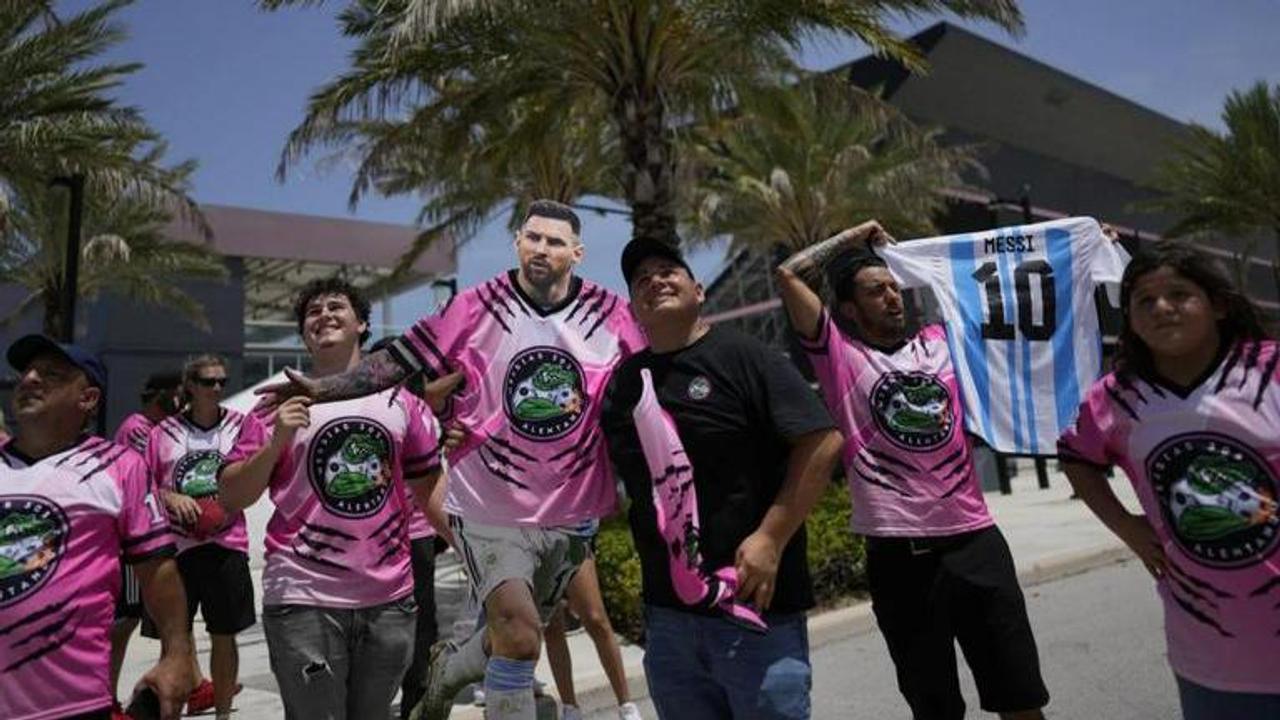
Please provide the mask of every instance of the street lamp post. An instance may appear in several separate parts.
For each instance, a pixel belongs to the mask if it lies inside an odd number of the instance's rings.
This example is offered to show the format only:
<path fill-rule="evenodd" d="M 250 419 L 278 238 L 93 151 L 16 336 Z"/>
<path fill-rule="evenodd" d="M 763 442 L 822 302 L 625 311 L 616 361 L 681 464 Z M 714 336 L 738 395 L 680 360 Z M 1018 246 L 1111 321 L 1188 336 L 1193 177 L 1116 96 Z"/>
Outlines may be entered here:
<path fill-rule="evenodd" d="M 70 195 L 67 244 L 63 278 L 61 306 L 63 310 L 62 323 L 58 333 L 63 342 L 74 342 L 75 314 L 78 291 L 78 281 L 81 237 L 82 231 L 85 177 L 79 174 L 54 178 L 49 185 L 67 187 Z"/>

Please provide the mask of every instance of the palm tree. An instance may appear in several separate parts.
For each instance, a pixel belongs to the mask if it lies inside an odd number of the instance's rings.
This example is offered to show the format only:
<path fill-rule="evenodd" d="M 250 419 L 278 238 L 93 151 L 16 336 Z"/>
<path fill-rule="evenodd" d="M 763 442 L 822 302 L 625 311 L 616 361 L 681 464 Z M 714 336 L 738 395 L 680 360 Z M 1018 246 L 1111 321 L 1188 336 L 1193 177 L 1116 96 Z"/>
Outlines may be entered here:
<path fill-rule="evenodd" d="M 690 223 L 696 241 L 731 235 L 734 247 L 768 252 L 782 247 L 790 253 L 815 243 L 842 229 L 875 216 L 893 233 L 928 234 L 935 230 L 933 219 L 946 203 L 940 189 L 963 187 L 965 173 L 982 173 L 970 147 L 946 147 L 939 142 L 939 131 L 917 127 L 886 103 L 836 78 L 820 76 L 786 87 L 759 88 L 744 93 L 738 110 L 698 143 L 697 164 L 703 168 Z"/>
<path fill-rule="evenodd" d="M 345 121 L 391 118 L 427 125 L 443 120 L 465 124 L 501 116 L 509 103 L 522 99 L 551 108 L 556 97 L 574 106 L 583 97 L 606 107 L 609 131 L 618 148 L 620 197 L 631 209 L 634 237 L 673 239 L 682 195 L 677 148 L 681 136 L 733 104 L 736 90 L 754 84 L 772 84 L 794 70 L 788 58 L 804 39 L 823 33 L 864 40 L 874 51 L 898 58 L 916 70 L 923 64 L 914 47 L 885 28 L 888 17 L 949 11 L 959 16 L 986 19 L 1013 30 L 1022 26 L 1015 0 L 849 0 L 845 2 L 811 2 L 807 0 L 539 0 L 350 0 L 341 15 L 344 34 L 359 41 L 349 71 L 315 91 L 303 122 L 291 133 L 284 155 L 284 165 L 294 163 L 335 125 Z M 259 0 L 266 7 L 316 3 L 312 0 Z"/>
<path fill-rule="evenodd" d="M 176 212 L 171 203 L 157 200 L 145 182 L 118 186 L 101 174 L 88 174 L 85 187 L 84 234 L 91 239 L 82 246 L 77 295 L 90 300 L 107 290 L 130 300 L 171 308 L 200 328 L 209 329 L 202 306 L 175 283 L 182 279 L 224 280 L 228 273 L 220 257 L 203 245 L 170 240 L 164 234 Z M 44 333 L 57 336 L 66 310 L 62 305 L 67 231 L 67 196 L 39 185 L 19 184 L 0 248 L 0 281 L 26 287 L 26 297 L 9 311 L 3 322 L 11 322 L 32 306 L 42 306 Z M 137 162 L 150 168 L 149 174 L 171 191 L 183 195 L 196 164 L 191 160 L 171 167 L 162 166 L 163 144 L 140 151 Z"/>
<path fill-rule="evenodd" d="M 1280 84 L 1272 87 L 1261 81 L 1246 91 L 1232 91 L 1225 100 L 1222 118 L 1227 132 L 1221 133 L 1200 125 L 1192 124 L 1189 138 L 1177 147 L 1174 156 L 1161 166 L 1156 185 L 1166 195 L 1155 204 L 1179 217 L 1167 234 L 1177 236 L 1205 232 L 1217 232 L 1238 236 L 1269 233 L 1280 243 Z"/>

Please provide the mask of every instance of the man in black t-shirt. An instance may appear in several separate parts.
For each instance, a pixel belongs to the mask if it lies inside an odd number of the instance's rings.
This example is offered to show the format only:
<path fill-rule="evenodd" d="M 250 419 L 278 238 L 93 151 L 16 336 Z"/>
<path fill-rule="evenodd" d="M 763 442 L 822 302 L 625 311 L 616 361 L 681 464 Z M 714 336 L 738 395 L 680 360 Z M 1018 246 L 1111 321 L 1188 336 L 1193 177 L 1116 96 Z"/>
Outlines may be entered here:
<path fill-rule="evenodd" d="M 651 347 L 623 362 L 615 372 L 604 399 L 603 422 L 610 454 L 631 499 L 629 519 L 642 566 L 647 638 L 645 665 L 651 696 L 660 717 L 692 720 L 734 718 L 808 718 L 810 677 L 805 611 L 813 606 L 803 523 L 831 475 L 843 442 L 822 403 L 787 359 L 747 336 L 708 324 L 699 316 L 704 294 L 677 249 L 664 243 L 636 240 L 625 248 L 621 262 L 635 315 L 645 329 Z M 733 612 L 733 601 L 715 597 L 735 590 L 737 602 L 761 613 L 767 630 Z M 664 458 L 655 456 L 653 435 L 669 428 Z M 673 504 L 685 514 L 672 515 Z"/>

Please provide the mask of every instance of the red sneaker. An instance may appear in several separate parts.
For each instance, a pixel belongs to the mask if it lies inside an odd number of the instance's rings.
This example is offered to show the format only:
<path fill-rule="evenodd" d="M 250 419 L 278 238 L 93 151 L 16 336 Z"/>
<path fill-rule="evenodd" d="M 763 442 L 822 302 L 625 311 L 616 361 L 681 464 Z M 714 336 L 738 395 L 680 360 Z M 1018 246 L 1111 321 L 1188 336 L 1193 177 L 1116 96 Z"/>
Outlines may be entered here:
<path fill-rule="evenodd" d="M 204 679 L 200 683 L 192 692 L 187 699 L 186 710 L 187 714 L 196 714 L 212 709 L 215 705 L 214 687 L 211 681 Z"/>

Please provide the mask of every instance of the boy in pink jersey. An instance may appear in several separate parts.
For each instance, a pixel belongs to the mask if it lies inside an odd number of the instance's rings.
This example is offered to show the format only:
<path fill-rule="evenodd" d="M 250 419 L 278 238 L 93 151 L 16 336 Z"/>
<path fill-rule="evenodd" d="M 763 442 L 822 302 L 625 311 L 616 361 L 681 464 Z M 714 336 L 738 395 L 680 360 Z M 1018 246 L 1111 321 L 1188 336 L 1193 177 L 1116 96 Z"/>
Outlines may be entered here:
<path fill-rule="evenodd" d="M 874 613 L 895 665 L 900 689 L 917 719 L 963 719 L 966 705 L 960 693 L 954 645 L 958 641 L 974 674 L 983 709 L 1009 720 L 1039 720 L 1049 697 L 1039 671 L 1038 654 L 1008 546 L 989 514 L 977 481 L 969 441 L 964 432 L 964 415 L 944 328 L 930 325 L 914 335 L 907 334 L 901 293 L 885 262 L 870 252 L 870 245 L 893 241 L 873 220 L 793 255 L 776 272 L 784 305 L 817 376 L 826 403 L 845 435 L 843 459 L 852 502 L 854 531 L 867 536 L 867 569 Z M 825 268 L 841 318 L 857 326 L 859 338 L 844 333 L 803 278 L 814 282 Z"/>
<path fill-rule="evenodd" d="M 347 401 L 313 406 L 307 397 L 294 397 L 273 410 L 261 405 L 254 412 L 262 422 L 247 422 L 229 457 L 220 482 L 220 501 L 233 512 L 254 503 L 268 488 L 275 509 L 267 527 L 263 596 L 263 624 L 272 665 L 288 718 L 385 718 L 409 662 L 416 622 L 408 528 L 414 509 L 404 489 L 408 481 L 423 504 L 440 466 L 437 439 L 423 403 L 410 393 L 392 390 Z M 300 334 L 312 357 L 314 376 L 322 377 L 347 371 L 360 363 L 360 346 L 368 336 L 369 303 L 355 287 L 337 278 L 316 280 L 302 288 L 294 308 Z"/>
<path fill-rule="evenodd" d="M 434 653 L 421 715 L 433 720 L 447 716 L 455 691 L 484 674 L 490 712 L 513 718 L 533 718 L 533 671 L 541 646 L 540 629 L 589 549 L 587 539 L 573 528 L 614 512 L 616 493 L 599 428 L 601 392 L 619 361 L 645 344 L 624 298 L 572 274 L 583 255 L 579 219 L 568 206 L 544 200 L 532 203 L 514 242 L 520 267 L 461 293 L 438 315 L 422 320 L 384 352 L 370 353 L 354 371 L 330 378 L 302 378 L 291 372 L 289 383 L 264 390 L 282 396 L 299 393 L 324 402 L 378 392 L 421 370 L 431 378 L 458 371 L 466 376 L 462 390 L 450 400 L 452 417 L 468 434 L 451 456 L 445 504 L 477 598 L 484 602 L 488 629 L 458 650 L 442 643 Z"/>
<path fill-rule="evenodd" d="M 1141 250 L 1126 269 L 1121 288 L 1121 308 L 1126 317 L 1115 370 L 1091 387 L 1074 427 L 1063 434 L 1058 447 L 1074 489 L 1095 514 L 1141 558 L 1156 579 L 1157 591 L 1164 604 L 1168 658 L 1177 679 L 1184 720 L 1260 720 L 1280 717 L 1280 452 L 1280 343 L 1266 338 L 1257 311 L 1214 261 L 1189 246 L 1164 240 Z M 1112 493 L 1104 472 L 1115 464 L 1123 468 L 1133 484 L 1145 516 L 1129 514 Z"/>
<path fill-rule="evenodd" d="M 219 720 L 230 716 L 232 699 L 237 689 L 238 663 L 237 634 L 255 623 L 253 590 L 248 561 L 248 537 L 243 512 L 226 515 L 218 503 L 218 477 L 223 461 L 236 444 L 246 423 L 246 415 L 219 406 L 227 380 L 226 361 L 215 355 L 201 355 L 189 361 L 183 369 L 183 389 L 190 402 L 184 411 L 160 421 L 150 434 L 145 455 L 148 469 L 170 516 L 178 547 L 178 563 L 187 595 L 190 628 L 198 608 L 202 610 L 211 641 L 210 669 L 213 681 L 202 681 L 188 701 L 188 714 L 215 708 Z M 199 666 L 192 655 L 193 669 L 199 677 Z"/>
<path fill-rule="evenodd" d="M 159 696 L 162 717 L 176 719 L 193 684 L 187 658 L 191 650 L 183 624 L 185 598 L 173 555 L 173 539 L 159 500 L 154 496 L 142 458 L 129 448 L 85 433 L 105 388 L 105 372 L 98 360 L 77 346 L 59 344 L 43 336 L 31 335 L 14 342 L 6 356 L 20 377 L 14 398 L 15 436 L 0 449 L 0 717 L 13 720 L 78 717 L 108 719 L 112 712 L 109 635 L 119 588 L 120 559 L 136 567 L 146 602 L 165 642 L 160 662 L 141 679 Z"/>

